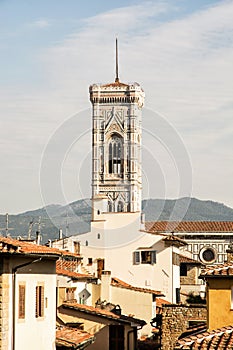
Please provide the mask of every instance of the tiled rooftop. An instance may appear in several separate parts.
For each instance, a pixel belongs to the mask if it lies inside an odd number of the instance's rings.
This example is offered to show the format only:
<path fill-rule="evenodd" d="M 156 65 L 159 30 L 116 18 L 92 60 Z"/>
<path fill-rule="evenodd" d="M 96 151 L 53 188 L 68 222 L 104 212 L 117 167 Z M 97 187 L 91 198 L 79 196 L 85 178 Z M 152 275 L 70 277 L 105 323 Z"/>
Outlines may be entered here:
<path fill-rule="evenodd" d="M 229 326 L 208 332 L 205 332 L 194 335 L 178 340 L 174 348 L 176 350 L 180 349 L 187 350 L 191 349 L 194 350 L 207 350 L 205 349 L 214 350 L 228 350 L 233 349 L 233 326 Z"/>
<path fill-rule="evenodd" d="M 69 349 L 76 349 L 81 347 L 83 349 L 94 341 L 94 336 L 84 331 L 79 329 L 60 326 L 56 331 L 56 345 L 61 347 L 65 347 Z"/>
<path fill-rule="evenodd" d="M 187 232 L 185 233 L 193 232 L 197 232 L 202 233 L 206 232 L 213 233 L 225 233 L 233 232 L 233 221 L 226 222 L 222 221 L 185 221 L 178 222 L 174 221 L 168 222 L 170 221 L 159 221 L 157 222 L 146 222 L 145 226 L 147 231 L 157 233 L 168 233 L 173 232 L 178 233 Z"/>
<path fill-rule="evenodd" d="M 46 246 L 40 245 L 30 242 L 13 239 L 9 237 L 4 237 L 0 236 L 0 253 L 21 254 L 31 255 L 32 254 L 39 255 L 58 256 L 63 256 L 75 258 L 80 258 L 80 256 L 76 254 L 55 248 L 51 248 Z"/>
<path fill-rule="evenodd" d="M 232 276 L 233 278 L 233 262 L 227 262 L 222 264 L 208 265 L 201 271 L 201 273 L 200 277 L 206 277 L 228 276 Z"/>
<path fill-rule="evenodd" d="M 180 255 L 180 263 L 185 263 L 189 264 L 202 265 L 202 264 L 201 262 L 188 257 L 183 255 Z"/>
<path fill-rule="evenodd" d="M 130 85 L 128 84 L 126 84 L 119 81 L 116 81 L 116 82 L 105 84 L 100 86 L 105 87 L 126 87 Z"/>
<path fill-rule="evenodd" d="M 172 304 L 170 302 L 164 299 L 160 298 L 156 298 L 156 307 L 161 308 L 163 308 L 161 307 L 165 304 Z"/>
<path fill-rule="evenodd" d="M 80 304 L 73 302 L 66 302 L 61 305 L 65 308 L 71 309 L 86 313 L 87 314 L 103 317 L 115 321 L 129 324 L 134 323 L 142 326 L 146 324 L 147 323 L 143 320 L 139 319 L 129 316 L 123 315 L 119 315 L 105 309 L 98 308 L 81 304 Z"/>
<path fill-rule="evenodd" d="M 146 288 L 136 287 L 129 284 L 117 278 L 113 277 L 111 280 L 111 285 L 115 287 L 123 288 L 145 293 L 156 294 L 156 296 L 164 296 L 161 291 L 158 291 Z"/>
<path fill-rule="evenodd" d="M 73 302 L 67 302 L 63 304 L 63 307 L 77 310 L 78 311 L 82 311 L 86 313 L 93 314 L 99 316 L 101 316 L 113 319 L 118 319 L 121 317 L 118 315 L 114 314 L 114 313 L 104 309 L 96 308 L 91 306 L 80 304 Z"/>

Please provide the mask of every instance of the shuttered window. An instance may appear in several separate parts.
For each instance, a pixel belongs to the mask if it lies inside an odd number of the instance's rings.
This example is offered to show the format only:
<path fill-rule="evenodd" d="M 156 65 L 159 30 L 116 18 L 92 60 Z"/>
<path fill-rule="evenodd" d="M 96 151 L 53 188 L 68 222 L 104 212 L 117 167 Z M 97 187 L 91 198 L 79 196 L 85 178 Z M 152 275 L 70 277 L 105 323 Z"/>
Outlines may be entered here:
<path fill-rule="evenodd" d="M 139 250 L 141 251 L 137 251 L 133 252 L 133 263 L 134 265 L 143 264 L 152 264 L 150 265 L 156 264 L 156 251 L 150 250 Z"/>
<path fill-rule="evenodd" d="M 43 285 L 39 285 L 37 286 L 36 287 L 36 305 L 35 316 L 36 318 L 43 317 L 44 317 L 44 287 Z"/>
<path fill-rule="evenodd" d="M 140 252 L 139 251 L 135 251 L 134 253 L 133 251 L 133 264 L 135 265 L 140 264 Z"/>
<path fill-rule="evenodd" d="M 19 287 L 19 291 L 18 289 L 19 294 L 18 311 L 18 318 L 21 319 L 25 319 L 25 296 L 26 288 L 25 284 L 20 284 Z"/>

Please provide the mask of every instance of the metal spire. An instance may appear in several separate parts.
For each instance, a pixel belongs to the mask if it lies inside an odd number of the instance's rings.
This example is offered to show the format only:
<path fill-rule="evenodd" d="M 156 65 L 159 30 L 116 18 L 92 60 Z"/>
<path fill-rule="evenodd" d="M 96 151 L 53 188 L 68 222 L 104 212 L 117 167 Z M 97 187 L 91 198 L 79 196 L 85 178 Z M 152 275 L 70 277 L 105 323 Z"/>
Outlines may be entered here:
<path fill-rule="evenodd" d="M 116 37 L 116 75 L 115 82 L 119 82 L 118 69 L 118 41 Z"/>

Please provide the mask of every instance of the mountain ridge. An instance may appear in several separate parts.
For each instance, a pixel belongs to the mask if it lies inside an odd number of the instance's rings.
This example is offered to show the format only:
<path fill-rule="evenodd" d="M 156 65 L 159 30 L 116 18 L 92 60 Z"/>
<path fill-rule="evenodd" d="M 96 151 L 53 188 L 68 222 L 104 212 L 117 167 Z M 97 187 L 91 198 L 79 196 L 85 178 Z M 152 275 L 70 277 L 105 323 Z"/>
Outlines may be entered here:
<path fill-rule="evenodd" d="M 12 237 L 20 236 L 25 239 L 28 235 L 30 221 L 32 224 L 32 237 L 34 238 L 38 229 L 38 222 L 40 216 L 42 237 L 44 243 L 50 239 L 54 239 L 58 238 L 58 232 L 60 228 L 63 230 L 63 235 L 70 235 L 88 232 L 90 228 L 91 214 L 91 199 L 80 199 L 66 205 L 54 204 L 48 205 L 44 207 L 33 210 L 29 210 L 19 214 L 9 215 L 9 232 Z M 145 214 L 145 221 L 233 221 L 233 209 L 221 203 L 210 200 L 200 200 L 196 198 L 183 197 L 178 199 L 153 199 L 151 198 L 142 200 L 142 210 Z M 5 234 L 4 228 L 6 219 L 5 215 L 0 215 L 0 219 L 1 235 Z"/>

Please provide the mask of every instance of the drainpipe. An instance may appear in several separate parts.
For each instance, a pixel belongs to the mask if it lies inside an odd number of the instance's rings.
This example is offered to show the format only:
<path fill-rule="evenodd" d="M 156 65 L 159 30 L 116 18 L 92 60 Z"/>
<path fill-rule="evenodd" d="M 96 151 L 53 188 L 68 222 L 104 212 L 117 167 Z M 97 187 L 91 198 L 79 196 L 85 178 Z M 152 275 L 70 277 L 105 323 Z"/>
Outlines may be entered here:
<path fill-rule="evenodd" d="M 130 330 L 127 332 L 127 350 L 130 350 L 130 334 L 133 333 L 134 333 L 134 329 Z M 134 345 L 134 350 L 136 349 L 135 344 Z"/>
<path fill-rule="evenodd" d="M 13 302 L 12 311 L 12 350 L 15 350 L 15 312 L 16 298 L 15 300 L 16 292 L 16 274 L 18 270 L 19 269 L 32 264 L 38 262 L 42 260 L 42 256 L 41 258 L 22 264 L 19 265 L 14 267 L 12 270 L 12 298 Z"/>
<path fill-rule="evenodd" d="M 133 333 L 134 333 L 134 350 L 137 350 L 138 349 L 137 342 L 137 331 L 143 328 L 141 327 L 143 326 L 138 326 L 140 327 L 135 327 L 127 332 L 127 350 L 130 350 L 130 334 Z"/>

